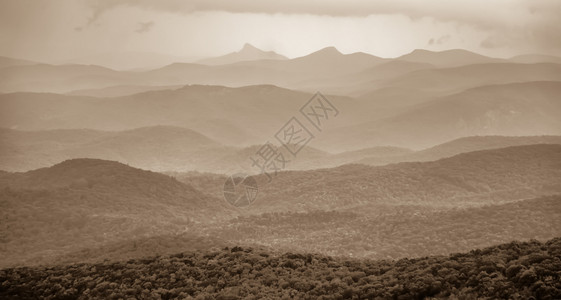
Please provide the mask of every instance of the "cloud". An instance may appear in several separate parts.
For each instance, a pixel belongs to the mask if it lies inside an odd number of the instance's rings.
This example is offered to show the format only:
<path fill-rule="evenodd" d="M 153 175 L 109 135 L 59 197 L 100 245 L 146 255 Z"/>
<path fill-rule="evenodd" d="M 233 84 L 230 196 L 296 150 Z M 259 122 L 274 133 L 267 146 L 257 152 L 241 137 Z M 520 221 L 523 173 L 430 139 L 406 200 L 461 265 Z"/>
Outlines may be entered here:
<path fill-rule="evenodd" d="M 92 15 L 87 24 L 91 24 L 107 11 L 120 6 L 136 7 L 148 10 L 187 14 L 197 12 L 220 11 L 234 13 L 289 14 L 301 14 L 340 17 L 365 17 L 370 15 L 391 14 L 397 14 L 406 16 L 414 20 L 426 17 L 445 22 L 455 22 L 489 30 L 499 27 L 508 27 L 517 23 L 523 24 L 532 19 L 546 18 L 557 25 L 561 24 L 558 18 L 547 18 L 552 14 L 556 16 L 561 15 L 561 1 L 555 0 L 480 0 L 456 1 L 426 0 L 422 1 L 408 0 L 349 0 L 345 1 L 329 0 L 286 0 L 282 1 L 264 0 L 217 0 L 213 1 L 203 0 L 114 0 L 110 1 L 102 0 L 86 0 L 92 10 Z"/>
<path fill-rule="evenodd" d="M 349 0 L 345 1 L 329 0 L 287 0 L 283 1 L 263 0 L 217 0 L 213 1 L 201 0 L 111 0 L 85 0 L 91 11 L 87 25 L 93 24 L 105 13 L 116 8 L 137 8 L 152 13 L 159 12 L 179 14 L 191 14 L 197 12 L 225 12 L 235 14 L 242 14 L 246 13 L 276 16 L 283 15 L 298 15 L 321 16 L 356 19 L 379 15 L 400 15 L 415 21 L 426 19 L 438 23 L 448 23 L 458 27 L 468 27 L 479 31 L 483 37 L 477 44 L 484 49 L 492 49 L 513 47 L 525 51 L 554 52 L 561 49 L 561 19 L 557 16 L 561 15 L 561 1 L 555 0 L 485 0 L 453 1 L 431 0 L 418 1 L 412 0 Z M 428 41 L 429 46 L 447 45 L 452 39 L 463 38 L 453 35 L 449 38 L 434 38 Z M 388 27 L 394 26 L 388 23 Z"/>
<path fill-rule="evenodd" d="M 138 26 L 140 26 L 134 31 L 137 33 L 143 33 L 147 32 L 153 27 L 154 23 L 153 21 L 148 21 L 150 22 L 138 22 Z"/>
<path fill-rule="evenodd" d="M 495 20 L 502 12 L 528 9 L 530 13 L 539 13 L 554 7 L 559 7 L 557 0 L 534 0 L 530 1 L 510 0 L 481 0 L 459 1 L 426 0 L 422 1 L 406 0 L 380 0 L 376 1 L 364 0 L 326 0 L 322 1 L 316 0 L 286 0 L 282 1 L 264 0 L 217 0 L 213 1 L 203 0 L 114 0 L 110 1 L 102 0 L 87 0 L 93 10 L 93 21 L 106 11 L 119 6 L 135 6 L 147 9 L 183 13 L 190 13 L 198 11 L 221 11 L 235 13 L 295 14 L 323 15 L 332 16 L 357 16 L 362 17 L 375 14 L 403 14 L 412 18 L 431 17 L 446 20 L 471 19 L 482 22 Z"/>
<path fill-rule="evenodd" d="M 441 45 L 447 42 L 451 39 L 451 35 L 447 34 L 448 35 L 441 36 L 441 37 L 437 39 L 433 38 L 430 39 L 428 43 L 430 45 Z"/>

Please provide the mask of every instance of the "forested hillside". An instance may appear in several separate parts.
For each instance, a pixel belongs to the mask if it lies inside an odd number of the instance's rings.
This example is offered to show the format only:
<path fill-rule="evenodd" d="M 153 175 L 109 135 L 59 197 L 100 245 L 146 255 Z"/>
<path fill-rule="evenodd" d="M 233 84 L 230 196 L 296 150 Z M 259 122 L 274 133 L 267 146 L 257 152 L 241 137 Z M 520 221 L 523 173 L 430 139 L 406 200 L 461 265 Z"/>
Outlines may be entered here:
<path fill-rule="evenodd" d="M 372 205 L 416 205 L 438 207 L 466 207 L 505 202 L 561 193 L 561 145 L 536 144 L 463 153 L 452 157 L 429 162 L 409 162 L 377 167 L 354 164 L 320 170 L 279 172 L 269 183 L 266 175 L 258 176 L 259 188 L 258 200 L 249 209 L 252 213 L 325 210 L 359 207 L 363 210 Z M 180 180 L 217 197 L 222 197 L 222 187 L 225 177 L 190 174 L 177 176 Z"/>
<path fill-rule="evenodd" d="M 367 210 L 321 211 L 294 213 L 267 213 L 256 216 L 240 217 L 221 226 L 207 231 L 209 236 L 218 237 L 231 243 L 250 245 L 258 244 L 275 249 L 319 253 L 334 255 L 383 259 L 397 259 L 407 257 L 419 257 L 429 255 L 443 255 L 475 248 L 485 247 L 514 240 L 538 239 L 543 241 L 561 235 L 561 196 L 552 196 L 504 204 L 462 209 L 438 210 L 421 206 L 379 206 Z"/>
<path fill-rule="evenodd" d="M 157 250 L 169 254 L 171 250 L 193 249 L 192 244 L 201 237 L 213 241 L 205 242 L 209 247 L 236 244 L 248 246 L 257 245 L 293 251 L 303 251 L 371 258 L 398 258 L 466 251 L 475 247 L 484 247 L 516 239 L 547 239 L 561 235 L 559 188 L 561 180 L 561 145 L 531 145 L 466 153 L 434 162 L 397 164 L 381 167 L 350 165 L 324 170 L 280 172 L 268 185 L 262 179 L 256 202 L 246 209 L 234 208 L 224 201 L 222 193 L 225 176 L 201 173 L 177 175 L 181 182 L 170 176 L 134 168 L 115 162 L 92 159 L 69 160 L 51 167 L 22 173 L 0 173 L 1 225 L 0 266 L 31 265 L 64 261 L 71 262 L 109 258 L 115 259 L 139 257 Z M 164 244 L 175 236 L 178 242 L 166 250 L 158 246 L 159 236 Z"/>
<path fill-rule="evenodd" d="M 316 254 L 276 253 L 257 248 L 235 247 L 214 251 L 185 252 L 167 256 L 159 256 L 125 261 L 48 267 L 4 269 L 0 271 L 0 297 L 7 299 L 60 299 L 93 298 L 116 299 L 125 298 L 180 299 L 415 299 L 433 298 L 454 299 L 557 299 L 561 298 L 561 237 L 542 243 L 537 241 L 509 243 L 459 254 L 392 261 L 377 261 L 330 257 Z"/>
<path fill-rule="evenodd" d="M 0 176 L 0 245 L 0 265 L 23 263 L 30 263 L 29 259 L 36 259 L 46 261 L 63 254 L 80 249 L 100 246 L 106 243 L 164 234 L 178 234 L 201 222 L 210 223 L 221 218 L 229 218 L 231 210 L 225 201 L 211 197 L 184 183 L 179 182 L 173 178 L 162 174 L 137 169 L 115 162 L 91 159 L 77 159 L 63 162 L 54 166 L 23 173 L 5 173 Z"/>

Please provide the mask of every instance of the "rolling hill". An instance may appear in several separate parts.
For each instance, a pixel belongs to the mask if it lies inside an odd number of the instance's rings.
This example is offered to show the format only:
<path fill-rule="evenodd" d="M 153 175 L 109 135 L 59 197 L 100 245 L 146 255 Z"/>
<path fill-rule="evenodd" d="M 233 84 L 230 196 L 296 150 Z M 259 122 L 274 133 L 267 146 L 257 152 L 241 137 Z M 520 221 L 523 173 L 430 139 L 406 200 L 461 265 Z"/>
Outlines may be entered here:
<path fill-rule="evenodd" d="M 391 163 L 432 161 L 468 152 L 483 150 L 495 149 L 516 146 L 539 144 L 561 144 L 561 136 L 473 136 L 469 137 L 461 138 L 431 147 L 423 150 L 391 156 L 379 157 L 368 157 L 363 159 L 355 160 L 354 162 L 363 164 L 374 165 L 383 165 Z"/>
<path fill-rule="evenodd" d="M 2 223 L 2 263 L 21 263 L 29 259 L 47 259 L 72 251 L 137 238 L 165 234 L 185 232 L 199 222 L 210 223 L 231 216 L 232 210 L 223 200 L 214 198 L 200 192 L 189 185 L 162 174 L 137 169 L 115 162 L 92 159 L 76 159 L 63 162 L 53 166 L 23 173 L 5 173 L 0 176 L 2 209 L 0 216 Z"/>
<path fill-rule="evenodd" d="M 236 244 L 265 246 L 290 251 L 311 251 L 334 255 L 349 255 L 377 258 L 413 256 L 429 253 L 447 253 L 514 239 L 547 238 L 558 235 L 559 196 L 553 196 L 535 200 L 529 198 L 560 194 L 561 170 L 561 145 L 530 145 L 464 153 L 453 157 L 425 163 L 404 163 L 379 167 L 348 165 L 331 169 L 280 172 L 268 185 L 264 176 L 258 176 L 259 187 L 258 198 L 253 205 L 242 210 L 231 207 L 221 198 L 225 177 L 202 173 L 176 177 L 182 182 L 165 175 L 137 169 L 115 162 L 92 159 L 69 160 L 51 167 L 22 173 L 0 173 L 1 212 L 3 245 L 0 251 L 4 260 L 1 264 L 33 264 L 57 261 L 71 253 L 93 248 L 114 249 L 113 258 L 148 254 L 161 248 L 148 246 L 135 250 L 136 245 L 147 239 L 178 235 L 176 249 L 202 237 L 211 236 L 214 240 L 207 246 Z M 94 251 L 71 257 L 79 259 L 98 257 Z M 425 234 L 432 238 L 423 240 Z"/>
<path fill-rule="evenodd" d="M 286 172 L 280 173 L 271 184 L 260 186 L 259 200 L 249 209 L 273 211 L 308 211 L 316 209 L 327 210 L 346 207 L 369 207 L 377 204 L 396 205 L 424 205 L 438 207 L 457 207 L 478 205 L 558 193 L 561 180 L 561 145 L 529 145 L 466 153 L 432 162 L 418 163 L 404 163 L 379 167 L 373 167 L 358 165 L 347 165 L 332 169 Z"/>
<path fill-rule="evenodd" d="M 455 207 L 469 207 L 520 200 L 528 198 L 561 193 L 559 186 L 561 179 L 561 145 L 536 144 L 470 152 L 430 162 L 408 162 L 376 167 L 356 164 L 346 165 L 334 168 L 314 170 L 280 172 L 269 181 L 265 175 L 258 176 L 259 192 L 256 202 L 246 210 L 247 213 L 282 212 L 308 212 L 318 210 L 326 211 L 347 209 L 351 211 L 374 212 L 381 206 L 397 207 L 407 205 L 438 209 L 445 209 Z M 181 181 L 191 184 L 197 188 L 217 197 L 222 196 L 222 188 L 225 177 L 193 174 L 185 177 L 177 176 Z"/>

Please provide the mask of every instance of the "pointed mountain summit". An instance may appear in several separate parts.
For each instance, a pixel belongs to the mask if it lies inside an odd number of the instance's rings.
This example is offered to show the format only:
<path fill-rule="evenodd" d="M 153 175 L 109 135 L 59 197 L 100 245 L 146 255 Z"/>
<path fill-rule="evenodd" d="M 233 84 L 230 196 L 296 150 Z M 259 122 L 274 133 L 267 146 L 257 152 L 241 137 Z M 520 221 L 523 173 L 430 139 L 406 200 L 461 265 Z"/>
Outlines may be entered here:
<path fill-rule="evenodd" d="M 243 61 L 262 60 L 285 60 L 288 58 L 273 51 L 264 51 L 248 43 L 246 43 L 240 51 L 230 53 L 222 56 L 204 59 L 197 62 L 199 63 L 209 65 L 221 65 L 234 63 Z"/>
<path fill-rule="evenodd" d="M 317 51 L 311 54 L 322 55 L 343 55 L 336 47 L 330 46 L 331 47 L 326 47 Z"/>

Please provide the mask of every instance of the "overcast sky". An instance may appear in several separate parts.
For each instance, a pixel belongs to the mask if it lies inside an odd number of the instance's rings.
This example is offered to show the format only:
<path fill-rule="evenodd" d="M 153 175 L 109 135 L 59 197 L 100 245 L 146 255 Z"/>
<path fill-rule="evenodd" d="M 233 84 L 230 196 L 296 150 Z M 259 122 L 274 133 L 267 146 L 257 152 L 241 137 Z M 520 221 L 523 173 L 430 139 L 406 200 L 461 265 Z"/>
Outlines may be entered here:
<path fill-rule="evenodd" d="M 460 48 L 492 56 L 505 57 L 526 53 L 539 53 L 561 55 L 561 0 L 482 0 L 456 1 L 430 0 L 426 1 L 400 0 L 377 1 L 359 0 L 336 1 L 274 0 L 248 1 L 166 0 L 0 0 L 0 55 L 49 62 L 54 62 L 101 53 L 122 52 L 153 52 L 183 57 L 202 57 L 219 55 L 238 50 L 247 42 L 265 50 L 272 50 L 289 57 L 297 57 L 328 46 L 336 46 L 342 53 L 365 52 L 384 57 L 396 57 L 416 49 L 441 50 Z"/>

